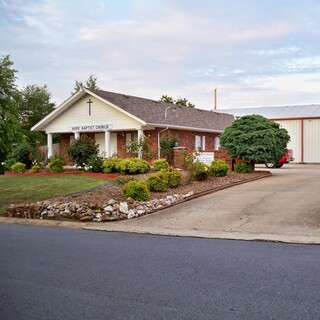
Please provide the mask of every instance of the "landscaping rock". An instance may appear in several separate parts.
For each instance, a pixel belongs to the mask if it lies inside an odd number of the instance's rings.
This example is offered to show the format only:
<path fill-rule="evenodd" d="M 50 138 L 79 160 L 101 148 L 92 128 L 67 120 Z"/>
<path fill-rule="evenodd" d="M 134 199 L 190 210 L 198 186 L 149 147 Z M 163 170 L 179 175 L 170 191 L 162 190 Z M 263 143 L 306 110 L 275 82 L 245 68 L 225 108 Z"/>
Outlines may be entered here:
<path fill-rule="evenodd" d="M 128 203 L 126 202 L 120 202 L 119 209 L 120 212 L 125 214 L 128 215 L 129 211 L 128 207 Z"/>
<path fill-rule="evenodd" d="M 79 220 L 83 222 L 88 222 L 93 220 L 94 217 L 90 215 L 86 215 L 84 216 Z"/>

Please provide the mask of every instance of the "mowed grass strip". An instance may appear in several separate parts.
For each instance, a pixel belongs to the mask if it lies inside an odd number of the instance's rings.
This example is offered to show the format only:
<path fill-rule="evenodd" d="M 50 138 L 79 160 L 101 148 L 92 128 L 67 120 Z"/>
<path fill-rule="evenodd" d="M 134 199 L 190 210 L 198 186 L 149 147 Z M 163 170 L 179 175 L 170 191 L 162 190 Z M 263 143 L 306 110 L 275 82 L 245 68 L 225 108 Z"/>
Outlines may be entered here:
<path fill-rule="evenodd" d="M 17 204 L 33 202 L 81 191 L 106 184 L 111 182 L 113 182 L 105 179 L 93 178 L 86 176 L 45 176 L 41 177 L 21 176 L 2 176 L 0 178 L 0 213 L 4 212 L 6 208 L 11 204 Z"/>

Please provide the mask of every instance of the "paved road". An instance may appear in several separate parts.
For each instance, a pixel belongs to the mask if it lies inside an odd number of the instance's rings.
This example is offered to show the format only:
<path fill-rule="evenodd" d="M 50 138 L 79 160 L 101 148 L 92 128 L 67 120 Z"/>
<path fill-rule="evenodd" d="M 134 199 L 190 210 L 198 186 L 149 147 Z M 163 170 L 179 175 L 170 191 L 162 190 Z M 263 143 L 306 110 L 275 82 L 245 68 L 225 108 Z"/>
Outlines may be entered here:
<path fill-rule="evenodd" d="M 141 320 L 174 319 L 257 319 L 306 320 L 319 319 L 320 309 L 320 280 L 319 273 L 320 247 L 315 245 L 305 245 L 201 239 L 195 238 L 167 237 L 53 228 L 2 224 L 0 228 L 0 319 L 9 320 L 38 320 L 64 319 L 68 320 L 133 319 Z"/>
<path fill-rule="evenodd" d="M 108 224 L 88 225 L 93 229 L 161 234 L 215 238 L 275 240 L 276 241 L 308 243 L 320 243 L 320 165 L 301 165 L 289 164 L 280 169 L 270 169 L 274 176 L 224 190 L 190 201 L 142 218 L 124 221 L 114 224 Z M 265 169 L 262 165 L 258 169 Z"/>

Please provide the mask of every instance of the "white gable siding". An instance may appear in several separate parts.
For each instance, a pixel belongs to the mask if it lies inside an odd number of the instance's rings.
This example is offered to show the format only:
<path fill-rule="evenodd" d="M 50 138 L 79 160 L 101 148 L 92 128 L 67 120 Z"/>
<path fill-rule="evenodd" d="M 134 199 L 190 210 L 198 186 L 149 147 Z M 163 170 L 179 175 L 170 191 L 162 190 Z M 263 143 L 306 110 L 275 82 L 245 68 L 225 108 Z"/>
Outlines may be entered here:
<path fill-rule="evenodd" d="M 69 128 L 74 126 L 87 125 L 112 124 L 112 130 L 130 129 L 135 130 L 141 127 L 140 123 L 105 103 L 91 96 L 87 95 L 71 106 L 51 122 L 45 127 L 45 132 L 57 133 L 70 132 Z M 94 102 L 91 105 L 91 116 L 89 116 L 89 107 L 87 102 L 89 98 Z"/>
<path fill-rule="evenodd" d="M 288 149 L 292 149 L 293 151 L 293 157 L 295 158 L 295 162 L 301 162 L 301 138 L 300 140 L 301 134 L 301 120 L 276 120 L 275 122 L 279 123 L 283 129 L 284 127 L 288 132 L 290 136 L 291 140 L 288 144 Z"/>

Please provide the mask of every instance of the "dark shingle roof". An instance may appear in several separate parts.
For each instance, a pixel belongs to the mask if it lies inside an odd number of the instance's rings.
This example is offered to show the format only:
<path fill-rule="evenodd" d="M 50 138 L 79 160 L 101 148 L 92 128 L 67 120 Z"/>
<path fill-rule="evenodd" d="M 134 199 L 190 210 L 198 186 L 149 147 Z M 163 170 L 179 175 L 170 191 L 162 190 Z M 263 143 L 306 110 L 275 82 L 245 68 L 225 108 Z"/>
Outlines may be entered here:
<path fill-rule="evenodd" d="M 159 125 L 178 126 L 190 128 L 217 131 L 222 131 L 233 122 L 234 118 L 231 114 L 219 113 L 195 108 L 191 108 L 163 102 L 133 96 L 99 90 L 89 90 L 91 92 L 117 106 L 148 124 Z M 167 117 L 164 116 L 166 112 Z"/>

